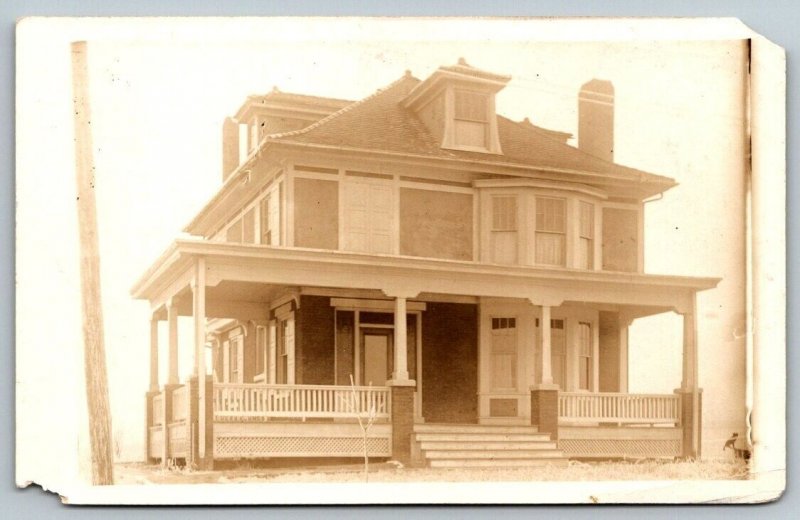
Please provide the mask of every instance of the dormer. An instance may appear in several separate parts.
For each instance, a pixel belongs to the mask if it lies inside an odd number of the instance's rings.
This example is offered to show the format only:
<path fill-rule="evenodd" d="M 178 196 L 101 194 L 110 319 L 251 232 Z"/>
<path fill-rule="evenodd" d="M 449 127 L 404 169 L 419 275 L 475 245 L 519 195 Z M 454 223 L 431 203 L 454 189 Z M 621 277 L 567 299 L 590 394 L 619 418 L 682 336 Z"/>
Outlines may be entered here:
<path fill-rule="evenodd" d="M 223 124 L 223 180 L 239 166 L 258 146 L 265 135 L 274 134 L 299 130 L 312 124 L 349 105 L 353 101 L 281 92 L 276 86 L 266 95 L 250 95 L 233 117 L 226 118 Z"/>
<path fill-rule="evenodd" d="M 430 76 L 415 87 L 403 101 L 403 105 L 417 113 L 429 130 L 439 141 L 442 148 L 497 154 L 502 154 L 498 133 L 495 106 L 495 95 L 510 81 L 510 76 L 504 76 L 480 70 L 469 65 L 462 57 L 455 66 L 441 66 Z"/>

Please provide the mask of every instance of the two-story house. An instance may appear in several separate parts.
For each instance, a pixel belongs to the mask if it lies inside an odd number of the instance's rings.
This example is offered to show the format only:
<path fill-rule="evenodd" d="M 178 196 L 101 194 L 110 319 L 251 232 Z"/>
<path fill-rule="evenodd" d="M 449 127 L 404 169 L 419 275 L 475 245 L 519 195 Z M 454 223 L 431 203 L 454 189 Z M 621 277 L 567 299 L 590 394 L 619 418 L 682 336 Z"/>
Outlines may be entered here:
<path fill-rule="evenodd" d="M 608 81 L 590 80 L 577 95 L 579 110 L 578 147 L 567 144 L 571 135 L 497 115 L 494 100 L 511 78 L 474 68 L 462 60 L 419 80 L 408 73 L 367 98 L 355 102 L 274 91 L 250 98 L 223 125 L 223 185 L 185 229 L 193 239 L 177 239 L 135 285 L 132 296 L 149 301 L 152 310 L 150 387 L 147 396 L 147 455 L 150 460 L 184 459 L 203 468 L 223 459 L 287 457 L 349 457 L 363 454 L 359 417 L 374 416 L 366 448 L 371 456 L 437 466 L 526 465 L 564 461 L 566 457 L 698 457 L 700 450 L 701 394 L 697 382 L 696 292 L 717 286 L 718 279 L 644 274 L 643 269 L 643 202 L 675 186 L 674 180 L 613 163 L 614 88 Z M 683 315 L 683 374 L 672 395 L 628 394 L 628 327 L 635 318 L 673 311 Z M 178 379 L 178 316 L 194 316 L 194 376 L 185 382 Z M 158 380 L 158 321 L 168 321 L 169 380 L 161 387 Z"/>

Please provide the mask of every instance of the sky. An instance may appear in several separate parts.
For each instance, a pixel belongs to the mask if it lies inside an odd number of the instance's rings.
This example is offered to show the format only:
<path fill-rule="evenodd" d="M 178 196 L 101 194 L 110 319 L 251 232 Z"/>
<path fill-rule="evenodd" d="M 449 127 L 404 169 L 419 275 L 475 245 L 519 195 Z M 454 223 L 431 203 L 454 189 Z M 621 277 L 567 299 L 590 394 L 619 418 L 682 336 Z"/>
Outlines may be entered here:
<path fill-rule="evenodd" d="M 721 277 L 719 288 L 699 295 L 700 384 L 704 389 L 704 413 L 704 445 L 714 446 L 741 426 L 744 394 L 743 83 L 742 73 L 743 45 L 732 41 L 657 41 L 658 31 L 645 41 L 590 41 L 585 31 L 572 34 L 581 41 L 557 42 L 558 30 L 522 21 L 501 25 L 471 21 L 462 23 L 341 20 L 337 22 L 247 19 L 235 21 L 85 21 L 72 25 L 46 21 L 21 25 L 18 52 L 17 247 L 18 311 L 18 379 L 27 383 L 17 395 L 30 409 L 31 422 L 19 426 L 34 439 L 48 436 L 33 424 L 36 413 L 47 413 L 79 440 L 83 407 L 76 211 L 69 41 L 88 40 L 90 89 L 97 183 L 103 307 L 110 395 L 115 436 L 122 458 L 141 458 L 144 435 L 144 401 L 149 369 L 149 304 L 132 300 L 128 290 L 221 185 L 221 124 L 250 94 L 265 93 L 276 86 L 283 91 L 358 100 L 399 78 L 407 69 L 422 80 L 440 65 L 454 64 L 462 56 L 474 67 L 512 76 L 510 84 L 497 95 L 497 112 L 517 121 L 527 117 L 536 125 L 577 134 L 577 94 L 581 84 L 593 78 L 612 80 L 616 91 L 615 162 L 677 179 L 679 185 L 645 207 L 645 266 L 648 273 Z M 630 392 L 670 393 L 680 385 L 681 328 L 678 316 L 663 315 L 637 321 L 631 329 Z M 182 324 L 181 376 L 191 372 L 191 333 Z M 40 386 L 50 387 L 58 381 L 71 390 L 42 397 Z M 161 381 L 166 380 L 166 333 L 162 329 Z M 76 441 L 82 457 L 85 466 L 86 439 Z M 28 456 L 44 460 L 53 454 L 46 452 Z"/>

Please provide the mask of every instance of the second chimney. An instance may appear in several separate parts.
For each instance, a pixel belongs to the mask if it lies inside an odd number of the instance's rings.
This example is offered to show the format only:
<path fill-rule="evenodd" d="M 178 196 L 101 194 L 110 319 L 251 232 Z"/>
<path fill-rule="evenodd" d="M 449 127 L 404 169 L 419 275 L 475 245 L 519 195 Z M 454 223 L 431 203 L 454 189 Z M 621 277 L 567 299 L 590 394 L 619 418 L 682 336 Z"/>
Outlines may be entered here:
<path fill-rule="evenodd" d="M 578 102 L 578 149 L 610 162 L 613 162 L 614 140 L 614 88 L 611 82 L 604 80 L 593 79 L 581 86 Z"/>

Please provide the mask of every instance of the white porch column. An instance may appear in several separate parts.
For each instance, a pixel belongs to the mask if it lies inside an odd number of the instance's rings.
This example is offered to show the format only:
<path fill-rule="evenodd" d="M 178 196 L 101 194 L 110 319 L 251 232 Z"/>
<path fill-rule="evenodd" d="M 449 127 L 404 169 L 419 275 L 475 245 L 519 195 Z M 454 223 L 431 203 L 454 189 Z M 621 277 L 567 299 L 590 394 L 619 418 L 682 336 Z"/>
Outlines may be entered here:
<path fill-rule="evenodd" d="M 402 296 L 395 297 L 394 324 L 394 370 L 392 376 L 392 381 L 406 381 L 410 379 L 409 376 L 407 362 L 407 312 L 406 297 Z"/>
<path fill-rule="evenodd" d="M 176 304 L 171 298 L 167 303 L 168 329 L 168 346 L 169 350 L 168 367 L 168 384 L 173 385 L 179 383 L 178 348 L 178 321 L 177 323 L 178 314 Z"/>
<path fill-rule="evenodd" d="M 193 373 L 195 376 L 202 377 L 206 375 L 205 360 L 206 321 L 205 300 L 205 262 L 203 258 L 199 258 L 197 263 L 195 277 L 191 284 L 191 288 L 193 295 L 194 344 L 194 369 Z"/>
<path fill-rule="evenodd" d="M 541 357 L 540 361 L 541 365 L 541 385 L 553 385 L 551 357 L 551 306 L 542 305 L 541 308 Z"/>
<path fill-rule="evenodd" d="M 202 466 L 206 463 L 209 419 L 207 412 L 207 400 L 211 396 L 207 396 L 205 350 L 206 331 L 205 296 L 205 261 L 202 257 L 197 260 L 195 268 L 195 276 L 191 283 L 193 298 L 194 344 L 194 367 L 193 372 L 198 384 L 198 454 Z"/>
<path fill-rule="evenodd" d="M 158 325 L 159 321 L 154 314 L 150 321 L 150 379 L 149 390 L 152 392 L 158 391 L 159 387 L 158 374 L 158 366 L 159 362 L 158 357 Z"/>

